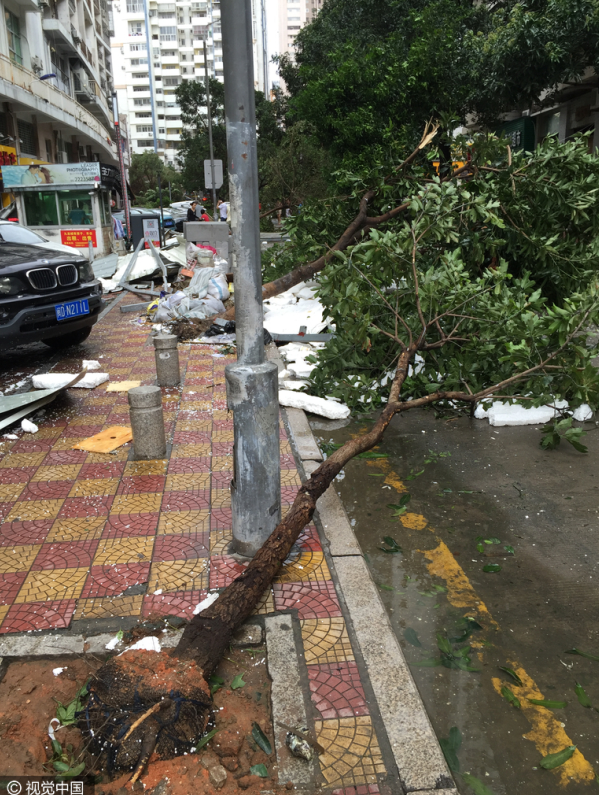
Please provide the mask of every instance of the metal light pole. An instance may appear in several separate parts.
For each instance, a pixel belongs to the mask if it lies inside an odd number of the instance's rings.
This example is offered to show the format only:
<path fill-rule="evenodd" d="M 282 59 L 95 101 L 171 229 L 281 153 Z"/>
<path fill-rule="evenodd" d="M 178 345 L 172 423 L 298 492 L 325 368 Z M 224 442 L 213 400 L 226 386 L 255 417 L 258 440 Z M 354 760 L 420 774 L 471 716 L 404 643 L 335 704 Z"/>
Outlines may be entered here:
<path fill-rule="evenodd" d="M 228 404 L 234 414 L 234 474 L 231 486 L 232 496 L 233 552 L 253 556 L 279 523 L 281 512 L 278 387 L 277 364 L 265 361 L 260 250 L 258 178 L 251 15 L 251 0 L 228 0 L 221 5 L 228 168 L 233 239 L 236 310 L 237 364 L 226 366 Z"/>
<path fill-rule="evenodd" d="M 212 119 L 210 97 L 209 79 L 207 57 L 207 47 L 205 39 L 203 43 L 204 67 L 205 71 L 205 85 L 207 105 L 208 123 L 209 149 L 211 168 L 211 178 L 214 220 L 217 221 L 216 198 L 215 177 L 214 156 L 212 128 Z M 213 49 L 214 52 L 214 44 Z"/>
<path fill-rule="evenodd" d="M 127 232 L 127 236 L 131 237 L 130 209 L 127 188 L 127 184 L 123 153 L 122 148 L 122 139 L 120 131 L 120 125 L 118 107 L 118 100 L 117 91 L 112 92 L 113 108 L 113 120 L 116 132 L 122 190 L 122 197 L 124 209 L 125 221 Z"/>
<path fill-rule="evenodd" d="M 147 46 L 151 109 L 152 116 L 154 152 L 158 155 L 157 121 L 154 91 L 153 58 L 152 43 L 149 20 L 149 0 L 143 0 L 146 38 Z M 163 231 L 164 227 L 163 206 L 162 187 L 160 174 L 158 174 L 158 182 L 160 210 L 161 220 L 159 237 L 161 246 L 163 242 Z"/>

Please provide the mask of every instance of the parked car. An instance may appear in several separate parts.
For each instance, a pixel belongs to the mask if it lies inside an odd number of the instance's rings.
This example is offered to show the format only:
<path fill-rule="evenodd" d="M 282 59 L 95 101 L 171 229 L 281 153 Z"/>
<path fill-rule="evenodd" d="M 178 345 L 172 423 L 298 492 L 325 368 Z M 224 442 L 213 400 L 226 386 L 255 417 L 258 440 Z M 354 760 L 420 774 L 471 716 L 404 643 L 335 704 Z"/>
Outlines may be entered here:
<path fill-rule="evenodd" d="M 68 253 L 31 245 L 0 241 L 0 350 L 4 350 L 26 343 L 41 341 L 52 348 L 62 348 L 82 343 L 90 335 L 93 325 L 97 322 L 102 303 L 102 288 L 100 282 L 95 278 L 90 263 L 71 249 Z"/>
<path fill-rule="evenodd" d="M 33 245 L 52 250 L 61 251 L 74 256 L 78 256 L 76 249 L 60 243 L 48 240 L 39 234 L 16 222 L 5 220 L 0 220 L 0 242 Z"/>

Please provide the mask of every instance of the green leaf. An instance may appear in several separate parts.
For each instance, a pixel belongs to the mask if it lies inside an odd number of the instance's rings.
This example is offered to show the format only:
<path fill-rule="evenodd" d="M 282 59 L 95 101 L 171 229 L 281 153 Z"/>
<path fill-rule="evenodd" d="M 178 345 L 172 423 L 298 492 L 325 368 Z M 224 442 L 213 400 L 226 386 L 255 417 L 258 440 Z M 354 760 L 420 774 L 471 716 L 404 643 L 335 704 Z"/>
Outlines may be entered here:
<path fill-rule="evenodd" d="M 422 644 L 419 639 L 417 633 L 414 629 L 409 627 L 404 630 L 403 636 L 407 642 L 416 647 L 422 647 Z"/>
<path fill-rule="evenodd" d="M 69 770 L 70 766 L 66 763 L 59 760 L 54 760 L 53 763 L 54 768 L 57 772 L 61 773 L 65 773 Z"/>
<path fill-rule="evenodd" d="M 501 694 L 514 708 L 520 709 L 521 705 L 519 700 L 512 692 L 508 687 L 504 686 L 501 689 Z"/>
<path fill-rule="evenodd" d="M 588 708 L 592 707 L 592 702 L 586 693 L 583 687 L 577 682 L 574 689 L 579 702 L 583 707 Z"/>
<path fill-rule="evenodd" d="M 85 761 L 73 767 L 69 767 L 68 770 L 61 774 L 60 778 L 70 778 L 75 777 L 81 774 L 85 767 Z"/>
<path fill-rule="evenodd" d="M 60 743 L 56 740 L 52 740 L 51 743 L 54 755 L 58 756 L 59 758 L 62 754 L 62 747 Z"/>
<path fill-rule="evenodd" d="M 499 666 L 499 670 L 500 670 L 508 674 L 508 675 L 514 682 L 518 686 L 523 686 L 523 683 L 521 679 L 518 675 L 513 669 L 506 667 Z"/>
<path fill-rule="evenodd" d="M 437 645 L 440 651 L 446 654 L 451 655 L 453 654 L 453 650 L 450 641 L 445 637 L 438 632 L 436 636 L 437 638 Z"/>
<path fill-rule="evenodd" d="M 402 547 L 391 537 L 387 536 L 383 538 L 383 542 L 390 548 L 383 547 L 379 547 L 379 549 L 386 553 L 391 554 L 402 553 Z"/>
<path fill-rule="evenodd" d="M 203 737 L 200 740 L 197 744 L 195 748 L 196 752 L 207 744 L 217 733 L 219 729 L 213 729 Z"/>
<path fill-rule="evenodd" d="M 504 550 L 510 554 L 515 554 L 515 551 L 513 546 L 509 545 L 505 545 L 504 548 Z"/>
<path fill-rule="evenodd" d="M 268 771 L 265 765 L 261 763 L 261 764 L 254 765 L 250 767 L 250 774 L 258 776 L 262 778 L 268 778 Z"/>
<path fill-rule="evenodd" d="M 461 774 L 461 775 L 465 783 L 470 786 L 473 791 L 476 795 L 494 795 L 493 791 L 488 788 L 481 780 L 474 776 L 468 773 Z"/>
<path fill-rule="evenodd" d="M 540 762 L 539 764 L 543 769 L 550 770 L 554 769 L 560 766 L 570 759 L 576 750 L 576 746 L 571 745 L 556 753 L 546 755 Z"/>
<path fill-rule="evenodd" d="M 576 648 L 564 651 L 565 653 L 578 655 L 591 660 L 599 661 L 599 657 L 585 652 Z"/>
<path fill-rule="evenodd" d="M 389 457 L 388 454 L 380 453 L 373 451 L 368 451 L 355 456 L 355 458 L 360 459 L 371 459 L 369 460 L 378 459 L 385 459 Z"/>
<path fill-rule="evenodd" d="M 231 689 L 234 690 L 238 689 L 242 687 L 246 684 L 243 679 L 243 674 L 237 674 L 232 681 L 231 685 Z"/>
<path fill-rule="evenodd" d="M 561 709 L 567 706 L 567 701 L 558 701 L 539 699 L 534 699 L 528 698 L 527 700 L 532 704 L 545 707 L 549 709 Z"/>
<path fill-rule="evenodd" d="M 272 753 L 272 747 L 270 742 L 258 724 L 255 721 L 252 725 L 252 736 L 256 743 L 264 753 L 269 757 Z"/>
<path fill-rule="evenodd" d="M 490 564 L 486 564 L 483 568 L 483 572 L 488 573 L 499 573 L 501 570 L 501 566 L 497 563 L 488 563 Z"/>
<path fill-rule="evenodd" d="M 460 763 L 457 755 L 462 742 L 462 737 L 458 727 L 451 727 L 448 738 L 439 738 L 439 743 L 451 772 L 459 772 L 460 768 Z"/>
<path fill-rule="evenodd" d="M 226 681 L 222 678 L 214 674 L 209 677 L 209 683 L 211 687 L 210 691 L 212 696 L 213 695 L 220 690 Z"/>

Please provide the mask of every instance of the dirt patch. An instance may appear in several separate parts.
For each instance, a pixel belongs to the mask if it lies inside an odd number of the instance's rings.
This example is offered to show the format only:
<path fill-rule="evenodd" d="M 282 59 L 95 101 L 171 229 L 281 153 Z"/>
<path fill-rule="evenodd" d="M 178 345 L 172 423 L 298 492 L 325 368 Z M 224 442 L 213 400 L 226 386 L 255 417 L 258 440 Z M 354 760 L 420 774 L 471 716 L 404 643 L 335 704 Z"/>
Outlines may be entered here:
<path fill-rule="evenodd" d="M 179 340 L 183 342 L 194 339 L 208 330 L 213 323 L 216 316 L 201 320 L 193 319 L 177 321 L 171 325 L 171 332 L 178 336 Z"/>
<path fill-rule="evenodd" d="M 200 751 L 166 761 L 153 758 L 133 791 L 129 782 L 129 773 L 110 782 L 104 771 L 94 771 L 94 760 L 87 755 L 81 734 L 77 728 L 58 729 L 55 736 L 65 749 L 69 744 L 76 760 L 85 759 L 87 774 L 98 772 L 101 778 L 96 784 L 95 795 L 123 795 L 132 791 L 156 792 L 155 795 L 187 795 L 195 791 L 207 795 L 242 793 L 257 795 L 263 790 L 288 791 L 284 786 L 277 786 L 276 756 L 262 751 L 252 736 L 253 723 L 258 723 L 274 750 L 270 703 L 270 687 L 266 667 L 266 649 L 234 649 L 221 662 L 214 677 L 214 714 L 208 729 L 216 729 L 216 734 Z M 11 663 L 0 686 L 0 771 L 14 775 L 43 775 L 49 772 L 47 765 L 53 754 L 47 732 L 50 720 L 56 716 L 57 700 L 66 705 L 72 701 L 81 687 L 99 668 L 101 661 L 88 657 L 76 660 L 55 658 L 50 661 Z M 263 778 L 251 773 L 249 768 L 262 764 L 266 767 L 269 777 Z M 223 769 L 227 777 L 221 788 L 210 781 L 223 776 Z M 53 673 L 53 668 L 66 668 L 57 677 Z"/>

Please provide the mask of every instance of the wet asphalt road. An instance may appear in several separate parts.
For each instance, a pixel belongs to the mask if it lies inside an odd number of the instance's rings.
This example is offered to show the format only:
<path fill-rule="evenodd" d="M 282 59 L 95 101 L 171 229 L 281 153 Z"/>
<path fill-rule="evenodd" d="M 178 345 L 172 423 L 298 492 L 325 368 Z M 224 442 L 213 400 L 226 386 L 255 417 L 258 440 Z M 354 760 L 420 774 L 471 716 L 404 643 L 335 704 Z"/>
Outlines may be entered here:
<path fill-rule="evenodd" d="M 475 776 L 495 795 L 545 795 L 565 789 L 574 795 L 596 789 L 594 768 L 599 771 L 599 712 L 581 705 L 573 688 L 581 683 L 592 705 L 599 708 L 599 662 L 563 652 L 576 647 L 599 657 L 599 570 L 599 429 L 587 422 L 587 456 L 565 444 L 549 453 L 539 448 L 540 432 L 534 428 L 491 428 L 485 420 L 436 420 L 432 412 L 419 411 L 395 419 L 378 451 L 388 458 L 352 461 L 336 486 L 363 549 L 438 736 L 446 739 L 454 726 L 463 738 L 457 754 L 460 773 Z M 470 665 L 481 670 L 471 672 L 442 666 L 422 667 L 414 664 L 441 659 L 436 633 L 450 640 L 452 653 L 471 644 Z M 341 443 L 367 425 L 355 420 L 340 430 L 323 420 L 311 423 L 318 439 Z M 568 762 L 551 772 L 538 767 L 543 756 L 574 744 L 579 749 Z M 526 697 L 566 701 L 566 708 L 549 709 L 531 704 Z M 405 492 L 412 496 L 405 513 L 396 519 L 389 504 L 397 505 Z M 461 642 L 454 640 L 464 636 L 464 616 L 474 617 L 480 626 Z M 385 553 L 380 549 L 384 535 L 395 540 L 403 552 Z M 461 793 L 477 793 L 464 775 L 455 775 Z M 499 693 L 506 686 L 521 702 L 518 710 Z M 520 674 L 521 687 L 498 667 L 507 666 Z M 484 573 L 484 565 L 499 564 L 499 573 Z"/>

